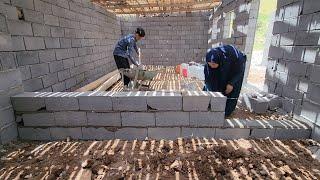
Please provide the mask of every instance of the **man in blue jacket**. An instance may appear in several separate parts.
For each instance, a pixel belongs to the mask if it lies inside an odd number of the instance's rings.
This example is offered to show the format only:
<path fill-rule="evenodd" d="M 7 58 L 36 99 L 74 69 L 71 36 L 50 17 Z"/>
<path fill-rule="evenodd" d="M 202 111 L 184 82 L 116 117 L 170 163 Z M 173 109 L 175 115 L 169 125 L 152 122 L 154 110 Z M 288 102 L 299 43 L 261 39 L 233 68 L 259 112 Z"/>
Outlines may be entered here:
<path fill-rule="evenodd" d="M 136 42 L 142 39 L 145 35 L 145 31 L 141 28 L 137 28 L 135 34 L 130 34 L 120 39 L 116 45 L 114 50 L 113 53 L 116 64 L 118 69 L 129 69 L 130 65 L 128 59 L 130 59 L 131 63 L 132 63 L 137 66 L 139 66 L 138 62 L 134 60 L 133 55 L 132 57 L 133 51 L 134 49 L 139 56 L 139 54 Z M 127 86 L 130 82 L 130 78 L 126 76 L 124 76 L 124 85 Z"/>
<path fill-rule="evenodd" d="M 230 116 L 234 110 L 236 106 L 238 98 L 240 94 L 241 89 L 244 76 L 246 59 L 246 55 L 241 52 L 232 45 L 225 45 L 216 48 L 212 48 L 206 55 L 206 64 L 204 69 L 205 79 L 205 85 L 204 90 L 211 91 L 221 92 L 228 97 L 225 110 L 225 116 Z"/>

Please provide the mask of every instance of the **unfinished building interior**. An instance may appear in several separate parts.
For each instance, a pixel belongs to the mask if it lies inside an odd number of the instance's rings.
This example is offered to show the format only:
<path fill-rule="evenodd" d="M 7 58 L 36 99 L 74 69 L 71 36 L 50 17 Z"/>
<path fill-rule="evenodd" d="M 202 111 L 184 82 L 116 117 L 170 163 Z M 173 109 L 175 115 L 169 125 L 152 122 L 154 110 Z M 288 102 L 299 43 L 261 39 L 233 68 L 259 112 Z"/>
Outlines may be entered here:
<path fill-rule="evenodd" d="M 259 10 L 260 0 L 135 0 L 123 0 L 119 1 L 95 0 L 0 0 L 0 144 L 6 144 L 17 140 L 22 141 L 34 140 L 50 142 L 41 148 L 52 146 L 53 142 L 69 139 L 75 140 L 109 140 L 109 146 L 114 148 L 103 154 L 121 153 L 118 143 L 125 143 L 122 152 L 127 144 L 133 147 L 137 141 L 145 148 L 146 139 L 160 140 L 159 150 L 169 140 L 169 148 L 176 149 L 181 152 L 188 151 L 180 148 L 181 138 L 199 138 L 204 138 L 206 143 L 213 140 L 260 139 L 262 145 L 266 139 L 320 139 L 320 59 L 319 55 L 320 31 L 320 0 L 278 0 L 269 45 L 266 72 L 263 91 L 254 88 L 247 81 L 250 71 L 254 43 Z M 244 83 L 236 112 L 231 118 L 224 118 L 226 98 L 222 93 L 202 91 L 204 84 L 202 77 L 203 71 L 191 78 L 181 73 L 177 67 L 190 62 L 204 64 L 207 50 L 224 44 L 232 44 L 247 55 L 247 59 Z M 141 53 L 140 59 L 146 70 L 157 72 L 156 76 L 149 81 L 150 89 L 137 91 L 123 91 L 123 84 L 113 56 L 114 46 L 121 37 L 134 32 L 137 27 L 144 27 L 146 34 L 145 38 L 138 43 Z M 307 174 L 289 174 L 310 178 L 320 178 L 319 163 L 313 162 L 314 168 L 309 169 Z M 174 168 L 168 167 L 176 178 L 180 160 L 173 159 Z M 270 107 L 272 101 L 277 108 L 262 114 L 251 112 Z M 5 178 L 11 170 L 0 166 L 0 179 Z M 78 143 L 73 146 L 89 150 L 97 145 L 97 141 L 89 147 Z M 223 174 L 220 170 L 213 175 L 199 174 L 201 179 Z M 181 178 L 197 179 L 195 175 L 180 173 Z M 254 101 L 248 94 L 254 92 L 261 101 Z M 190 148 L 199 148 L 193 139 L 186 142 L 192 144 Z M 266 176 L 259 171 L 258 175 L 262 178 Z M 85 171 L 81 171 L 80 176 L 85 177 Z M 198 166 L 190 162 L 190 168 Z M 156 179 L 151 172 L 150 179 Z M 178 138 L 177 145 L 172 142 Z M 303 158 L 303 153 L 296 157 Z M 251 171 L 248 176 L 255 175 Z M 268 96 L 262 94 L 273 94 Z"/>

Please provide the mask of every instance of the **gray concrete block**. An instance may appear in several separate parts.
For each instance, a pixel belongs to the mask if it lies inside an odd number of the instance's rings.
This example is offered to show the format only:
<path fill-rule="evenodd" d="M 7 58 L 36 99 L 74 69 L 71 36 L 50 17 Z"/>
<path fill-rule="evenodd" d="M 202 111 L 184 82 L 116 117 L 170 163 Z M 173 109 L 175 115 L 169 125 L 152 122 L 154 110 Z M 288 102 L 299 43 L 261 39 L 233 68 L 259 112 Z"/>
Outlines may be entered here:
<path fill-rule="evenodd" d="M 20 139 L 25 140 L 51 140 L 50 129 L 48 128 L 33 128 L 23 127 L 19 127 L 18 129 L 19 137 Z"/>
<path fill-rule="evenodd" d="M 66 90 L 66 86 L 65 82 L 62 82 L 52 85 L 52 88 L 53 92 L 58 92 L 65 91 Z"/>
<path fill-rule="evenodd" d="M 315 66 L 311 66 L 310 70 L 311 68 L 310 79 L 311 81 L 316 83 L 320 83 L 320 77 L 319 79 L 320 75 L 320 65 L 313 65 Z"/>
<path fill-rule="evenodd" d="M 309 139 L 311 136 L 311 129 L 291 129 L 277 128 L 275 132 L 275 134 L 274 138 L 277 139 Z"/>
<path fill-rule="evenodd" d="M 56 16 L 51 15 L 47 14 L 44 14 L 44 23 L 47 25 L 55 26 L 59 26 L 59 18 Z"/>
<path fill-rule="evenodd" d="M 81 126 L 85 126 L 88 124 L 87 121 L 87 116 L 86 112 L 82 112 L 78 111 L 77 112 L 71 111 L 64 111 L 62 112 L 55 112 L 54 115 L 55 122 L 56 126 L 66 126 L 70 127 Z"/>
<path fill-rule="evenodd" d="M 111 98 L 112 92 L 85 92 L 77 97 L 79 100 L 80 110 L 103 111 L 112 111 L 112 100 Z"/>
<path fill-rule="evenodd" d="M 16 95 L 12 97 L 11 96 L 12 105 L 15 111 L 28 111 L 26 112 L 33 111 L 37 111 L 43 108 L 45 108 L 45 103 L 44 98 L 38 97 L 35 96 L 42 94 L 41 93 L 37 93 L 25 92 L 24 93 Z"/>
<path fill-rule="evenodd" d="M 304 0 L 303 7 L 303 14 L 307 14 L 312 13 L 319 11 L 320 6 L 320 2 L 318 1 L 308 0 Z"/>
<path fill-rule="evenodd" d="M 1 90 L 0 93 L 0 108 L 4 108 L 10 106 L 11 106 L 11 101 L 10 97 L 18 94 L 23 93 L 24 90 L 23 89 L 22 85 L 19 85 L 15 87 L 11 87 L 9 91 L 9 89 L 7 90 Z"/>
<path fill-rule="evenodd" d="M 31 65 L 30 67 L 32 78 L 35 78 L 46 74 L 49 73 L 49 67 L 48 63 L 40 63 L 42 64 Z"/>
<path fill-rule="evenodd" d="M 190 112 L 190 126 L 201 127 L 222 127 L 224 123 L 225 119 L 224 118 L 224 113 L 222 112 Z"/>
<path fill-rule="evenodd" d="M 259 113 L 257 114 L 265 113 L 267 112 L 268 106 L 270 100 L 269 99 L 258 94 L 243 94 L 243 99 L 246 106 L 252 112 Z"/>
<path fill-rule="evenodd" d="M 78 54 L 77 49 L 73 49 L 74 48 L 70 49 L 56 49 L 56 56 L 57 60 L 60 60 L 69 58 L 76 57 Z"/>
<path fill-rule="evenodd" d="M 0 130 L 0 143 L 3 144 L 9 143 L 9 142 L 17 140 L 18 135 L 16 123 L 15 122 L 5 127 Z"/>
<path fill-rule="evenodd" d="M 72 78 L 65 80 L 66 86 L 67 89 L 71 88 L 76 85 L 76 79 L 77 78 L 73 77 Z"/>
<path fill-rule="evenodd" d="M 122 126 L 139 127 L 146 127 L 155 126 L 155 115 L 154 113 L 140 112 L 122 112 L 121 114 Z"/>
<path fill-rule="evenodd" d="M 226 103 L 227 99 L 222 93 L 218 92 L 209 92 L 209 93 L 211 96 L 210 104 L 211 106 L 211 111 L 219 111 L 224 112 L 225 110 Z"/>
<path fill-rule="evenodd" d="M 23 81 L 23 86 L 25 91 L 28 92 L 32 92 L 40 90 L 44 87 L 43 86 L 41 78 L 34 78 L 32 79 L 31 79 Z"/>
<path fill-rule="evenodd" d="M 55 53 L 55 51 L 53 50 L 42 50 L 44 51 L 39 51 L 39 56 L 40 62 L 51 62 L 56 60 Z"/>
<path fill-rule="evenodd" d="M 314 126 L 312 132 L 312 139 L 316 140 L 320 140 L 320 126 Z"/>
<path fill-rule="evenodd" d="M 2 3 L 0 5 L 0 12 L 8 19 L 14 20 L 18 20 L 18 15 L 15 7 Z M 10 1 L 7 3 L 10 4 Z"/>
<path fill-rule="evenodd" d="M 43 40 L 45 40 L 45 44 L 46 48 L 60 48 L 60 43 L 59 38 L 55 38 L 47 37 Z"/>
<path fill-rule="evenodd" d="M 40 0 L 34 0 L 34 4 L 36 12 L 37 11 L 39 11 L 45 14 L 52 14 L 52 5 L 48 3 L 44 2 Z"/>
<path fill-rule="evenodd" d="M 147 92 L 137 91 L 139 92 L 118 92 L 112 95 L 112 99 L 113 109 L 115 111 L 147 111 Z"/>
<path fill-rule="evenodd" d="M 70 93 L 66 92 L 66 93 L 59 92 L 57 93 L 53 93 L 52 95 L 48 96 L 45 98 L 46 108 L 49 111 L 62 111 L 75 110 L 79 110 L 79 103 L 77 98 L 76 97 L 78 93 Z"/>
<path fill-rule="evenodd" d="M 236 128 L 224 128 L 226 129 L 220 128 L 216 128 L 216 131 L 215 138 L 220 139 L 224 139 L 229 140 L 245 138 L 245 139 L 249 138 L 250 133 L 250 129 Z"/>
<path fill-rule="evenodd" d="M 63 62 L 61 61 L 52 61 L 54 62 L 50 62 L 49 65 L 49 69 L 51 73 L 63 70 Z"/>
<path fill-rule="evenodd" d="M 23 114 L 22 117 L 24 125 L 25 126 L 31 126 L 35 127 L 40 126 L 55 126 L 54 114 L 52 113 L 35 113 L 33 114 Z"/>
<path fill-rule="evenodd" d="M 75 65 L 73 58 L 71 58 L 63 60 L 63 65 L 64 69 L 68 69 L 74 67 Z"/>
<path fill-rule="evenodd" d="M 187 112 L 156 112 L 155 116 L 156 118 L 156 126 L 189 126 L 189 113 Z"/>
<path fill-rule="evenodd" d="M 181 129 L 176 127 L 174 128 L 161 128 L 158 127 L 154 128 L 148 128 L 148 137 L 152 139 L 158 139 L 158 140 L 162 139 L 166 139 L 173 140 L 179 138 L 177 137 L 181 137 Z"/>
<path fill-rule="evenodd" d="M 208 92 L 202 91 L 186 91 L 182 93 L 183 99 L 183 111 L 208 111 L 209 104 L 210 104 L 211 97 Z"/>
<path fill-rule="evenodd" d="M 320 124 L 320 118 L 319 113 L 320 115 L 320 105 L 310 101 L 311 100 L 305 99 L 304 98 L 302 106 L 301 115 L 302 117 L 307 119 L 308 120 L 313 123 L 317 123 L 318 121 Z"/>
<path fill-rule="evenodd" d="M 8 107 L 0 109 L 0 129 L 5 126 L 15 122 L 14 113 L 13 109 L 9 106 Z"/>
<path fill-rule="evenodd" d="M 2 67 L 2 71 L 10 69 L 16 69 L 17 66 L 15 58 L 15 54 L 13 53 L 9 53 L 3 52 L 5 53 L 0 53 L 0 62 Z"/>
<path fill-rule="evenodd" d="M 70 78 L 70 70 L 68 69 L 61 71 L 58 72 L 58 77 L 59 81 L 63 81 L 69 78 Z"/>
<path fill-rule="evenodd" d="M 177 110 L 182 110 L 182 98 L 181 93 L 173 92 L 168 92 L 154 91 L 152 92 L 148 92 L 147 99 L 147 105 L 152 109 L 150 110 L 164 111 Z"/>
<path fill-rule="evenodd" d="M 31 23 L 29 23 L 21 21 L 8 20 L 7 22 L 8 26 L 9 33 L 12 35 L 27 35 L 32 36 L 33 34 L 32 30 Z"/>
<path fill-rule="evenodd" d="M 114 139 L 114 132 L 108 130 L 104 128 L 85 127 L 82 127 L 82 132 L 84 141 L 85 140 L 109 140 Z"/>
<path fill-rule="evenodd" d="M 11 36 L 12 44 L 12 50 L 19 51 L 25 50 L 25 46 L 24 41 L 22 36 Z"/>
<path fill-rule="evenodd" d="M 185 128 L 183 127 L 181 131 L 181 137 L 187 138 L 194 137 L 199 137 L 214 138 L 215 136 L 215 128 Z"/>
<path fill-rule="evenodd" d="M 121 125 L 121 118 L 120 113 L 111 112 L 109 113 L 101 113 L 89 112 L 87 113 L 88 121 L 88 125 L 93 126 L 98 126 L 115 127 L 120 127 Z"/>
<path fill-rule="evenodd" d="M 269 137 L 269 138 L 273 139 L 275 134 L 275 129 L 252 129 L 251 132 L 250 137 L 253 138 L 265 138 Z"/>
<path fill-rule="evenodd" d="M 22 75 L 18 69 L 10 69 L 12 70 L 0 71 L 0 81 L 1 87 L 0 85 L 0 90 L 6 90 L 15 86 L 21 85 L 21 81 L 22 81 L 20 76 Z"/>
<path fill-rule="evenodd" d="M 24 37 L 25 44 L 26 46 L 26 50 L 34 50 L 45 49 L 44 39 L 41 37 Z"/>
<path fill-rule="evenodd" d="M 44 22 L 44 18 L 42 13 L 40 12 L 35 11 L 31 10 L 26 10 L 26 9 L 23 11 L 25 20 L 29 22 L 39 23 L 43 23 Z"/>
<path fill-rule="evenodd" d="M 13 47 L 12 46 L 12 40 L 10 35 L 5 33 L 0 32 L 0 37 L 2 41 L 2 43 L 0 45 L 0 51 L 11 51 Z"/>
<path fill-rule="evenodd" d="M 143 140 L 148 136 L 148 132 L 147 128 L 122 128 L 115 131 L 115 138 L 119 139 L 128 140 L 133 140 L 137 139 L 139 140 Z"/>
<path fill-rule="evenodd" d="M 33 64 L 35 64 L 39 63 L 39 59 L 38 52 L 34 51 L 21 51 L 23 52 L 18 52 L 16 53 L 17 61 L 18 65 L 21 66 Z"/>
<path fill-rule="evenodd" d="M 11 0 L 12 5 L 15 6 L 28 9 L 32 9 L 33 10 L 34 8 L 34 4 L 33 0 Z"/>
<path fill-rule="evenodd" d="M 58 140 L 67 139 L 65 138 L 69 137 L 73 139 L 83 139 L 82 135 L 82 131 L 80 127 L 74 128 L 64 128 L 60 127 L 62 128 L 50 128 L 50 131 L 52 140 Z"/>
<path fill-rule="evenodd" d="M 64 28 L 58 27 L 52 27 L 50 28 L 51 34 L 51 36 L 54 37 L 64 37 L 64 32 L 65 34 Z"/>
<path fill-rule="evenodd" d="M 71 39 L 64 38 L 60 38 L 61 48 L 71 48 L 72 47 L 71 44 Z"/>

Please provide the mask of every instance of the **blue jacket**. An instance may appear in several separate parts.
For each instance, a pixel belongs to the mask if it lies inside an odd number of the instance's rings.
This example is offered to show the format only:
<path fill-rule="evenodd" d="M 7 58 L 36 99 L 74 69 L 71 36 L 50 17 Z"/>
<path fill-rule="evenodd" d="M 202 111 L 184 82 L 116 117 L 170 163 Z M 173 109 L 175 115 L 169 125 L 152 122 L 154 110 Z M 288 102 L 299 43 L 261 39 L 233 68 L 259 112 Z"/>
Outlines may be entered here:
<path fill-rule="evenodd" d="M 134 49 L 138 55 L 138 49 L 137 47 L 135 38 L 133 34 L 128 34 L 130 35 L 125 36 L 119 40 L 115 47 L 114 52 L 113 50 L 113 55 L 119 56 L 130 59 L 130 61 L 134 64 L 138 66 L 138 64 L 134 59 L 132 56 L 133 50 Z"/>
<path fill-rule="evenodd" d="M 205 80 L 208 90 L 215 91 L 224 92 L 227 84 L 230 84 L 234 86 L 234 88 L 238 88 L 239 84 L 242 84 L 243 75 L 245 70 L 246 55 L 245 55 L 233 46 L 229 45 L 224 45 L 226 46 L 221 46 L 216 48 L 212 48 L 206 55 L 206 62 L 214 62 L 219 64 L 219 67 L 216 69 L 212 69 L 207 63 L 204 68 Z"/>

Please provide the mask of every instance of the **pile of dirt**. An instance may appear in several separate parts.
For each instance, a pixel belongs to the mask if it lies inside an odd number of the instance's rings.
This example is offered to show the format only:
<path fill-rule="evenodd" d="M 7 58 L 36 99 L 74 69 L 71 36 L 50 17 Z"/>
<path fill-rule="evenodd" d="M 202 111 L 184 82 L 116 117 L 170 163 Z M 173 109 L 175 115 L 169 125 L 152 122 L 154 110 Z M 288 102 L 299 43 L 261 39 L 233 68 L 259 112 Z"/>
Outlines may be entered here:
<path fill-rule="evenodd" d="M 320 162 L 313 157 L 309 147 L 320 149 L 320 144 L 314 140 L 286 141 L 272 140 L 268 139 L 258 140 L 235 140 L 231 141 L 194 138 L 196 139 L 180 139 L 173 141 L 162 140 L 126 141 L 117 140 L 101 141 L 68 141 L 46 142 L 19 142 L 4 146 L 2 150 L 0 165 L 0 179 L 22 179 L 78 179 L 154 179 L 158 178 L 203 179 L 227 178 L 238 179 L 252 178 L 267 179 L 282 179 L 287 178 L 300 179 L 320 179 Z"/>

